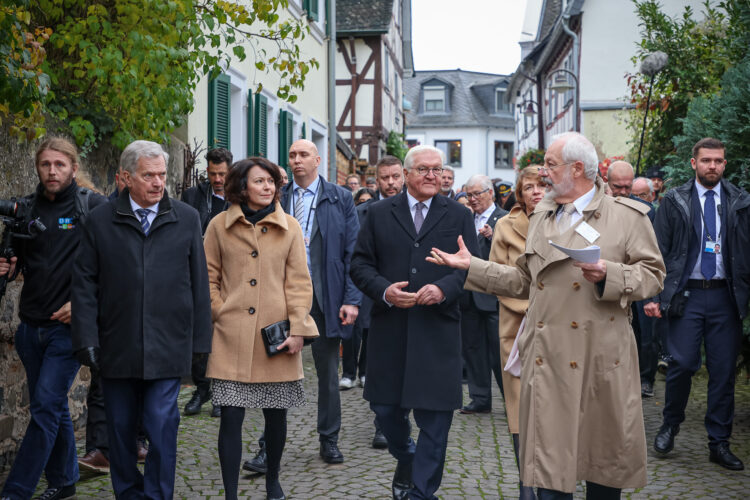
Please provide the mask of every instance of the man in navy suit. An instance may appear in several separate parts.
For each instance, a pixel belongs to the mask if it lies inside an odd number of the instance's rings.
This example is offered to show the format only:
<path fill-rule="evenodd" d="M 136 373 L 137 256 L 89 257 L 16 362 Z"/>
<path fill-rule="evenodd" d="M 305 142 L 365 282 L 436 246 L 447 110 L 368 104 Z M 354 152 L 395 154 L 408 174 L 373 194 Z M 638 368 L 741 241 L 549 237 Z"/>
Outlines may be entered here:
<path fill-rule="evenodd" d="M 750 194 L 722 179 L 726 164 L 724 145 L 717 139 L 705 138 L 694 144 L 691 164 L 696 173 L 695 179 L 667 192 L 657 212 L 655 231 L 667 271 L 663 292 L 644 308 L 647 316 L 668 318 L 667 346 L 672 358 L 668 365 L 663 424 L 654 440 L 654 450 L 664 455 L 674 448 L 674 439 L 685 416 L 685 410 L 690 392 L 692 377 L 701 366 L 701 344 L 705 344 L 706 364 L 709 376 L 705 423 L 709 440 L 709 460 L 731 470 L 743 470 L 744 464 L 729 449 L 734 413 L 735 368 L 741 337 L 741 321 L 747 314 L 750 279 L 748 271 L 747 231 L 750 208 Z"/>
<path fill-rule="evenodd" d="M 392 484 L 393 498 L 433 499 L 442 479 L 448 437 L 454 410 L 461 407 L 461 352 L 459 299 L 465 277 L 464 272 L 438 266 L 425 261 L 432 247 L 443 245 L 456 249 L 459 234 L 471 245 L 470 249 L 477 253 L 476 234 L 470 213 L 463 206 L 439 193 L 443 162 L 442 152 L 431 146 L 417 146 L 409 151 L 403 164 L 407 191 L 371 204 L 359 235 L 352 263 L 351 275 L 355 284 L 374 301 L 367 347 L 368 358 L 364 396 L 370 403 L 388 443 L 389 451 L 398 461 Z M 409 413 L 412 409 L 420 433 L 416 445 L 410 436 Z"/>
<path fill-rule="evenodd" d="M 463 358 L 465 363 L 470 402 L 461 408 L 460 413 L 464 414 L 487 413 L 491 411 L 492 385 L 491 376 L 492 372 L 502 392 L 502 374 L 498 319 L 498 300 L 496 296 L 472 291 L 464 290 L 461 300 L 461 327 Z M 495 197 L 492 182 L 486 175 L 474 175 L 466 182 L 466 189 L 469 205 L 473 213 L 477 241 L 481 258 L 488 261 L 492 244 L 493 233 L 496 222 L 509 212 L 496 206 L 494 202 Z"/>

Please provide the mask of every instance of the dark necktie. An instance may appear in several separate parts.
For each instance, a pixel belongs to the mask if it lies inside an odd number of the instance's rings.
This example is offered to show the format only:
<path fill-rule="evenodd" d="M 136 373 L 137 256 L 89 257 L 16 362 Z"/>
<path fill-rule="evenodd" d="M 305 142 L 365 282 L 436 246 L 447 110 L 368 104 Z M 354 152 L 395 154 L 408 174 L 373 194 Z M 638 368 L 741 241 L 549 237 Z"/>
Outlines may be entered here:
<path fill-rule="evenodd" d="M 423 203 L 419 201 L 416 205 L 416 210 L 414 218 L 414 223 L 416 232 L 418 235 L 423 224 L 424 220 L 423 209 L 427 206 Z"/>
<path fill-rule="evenodd" d="M 710 241 L 717 242 L 716 223 L 716 212 L 714 195 L 714 191 L 710 190 L 705 193 L 704 214 L 704 225 L 703 244 L 701 250 L 702 254 L 701 265 L 701 272 L 706 280 L 712 279 L 716 272 L 716 254 L 711 252 L 706 252 L 706 242 Z"/>
<path fill-rule="evenodd" d="M 148 220 L 148 216 L 151 211 L 152 210 L 140 208 L 135 211 L 139 218 L 140 222 L 143 232 L 147 235 L 150 229 L 150 224 Z"/>

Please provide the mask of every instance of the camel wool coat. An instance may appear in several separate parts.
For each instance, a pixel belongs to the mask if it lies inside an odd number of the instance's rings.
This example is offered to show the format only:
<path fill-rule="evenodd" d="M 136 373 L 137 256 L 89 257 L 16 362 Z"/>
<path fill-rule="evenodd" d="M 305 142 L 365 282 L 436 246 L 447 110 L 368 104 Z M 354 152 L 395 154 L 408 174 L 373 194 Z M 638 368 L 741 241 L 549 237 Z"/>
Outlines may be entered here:
<path fill-rule="evenodd" d="M 524 253 L 526 238 L 528 232 L 529 220 L 522 206 L 515 205 L 509 213 L 498 221 L 493 238 L 489 261 L 514 266 L 518 257 Z M 498 296 L 499 302 L 499 327 L 501 363 L 504 369 L 507 362 L 520 326 L 528 306 L 528 300 L 510 297 Z M 505 402 L 509 431 L 513 434 L 519 434 L 518 409 L 520 397 L 520 377 L 515 377 L 503 369 L 502 375 Z"/>
<path fill-rule="evenodd" d="M 547 197 L 539 203 L 531 217 L 524 255 L 519 258 L 514 268 L 472 258 L 466 288 L 492 293 L 529 299 L 526 325 L 519 341 L 519 351 L 522 364 L 519 423 L 521 474 L 524 485 L 574 493 L 577 480 L 585 480 L 616 488 L 637 488 L 646 485 L 646 444 L 641 401 L 637 348 L 630 320 L 630 302 L 655 296 L 663 287 L 665 268 L 647 212 L 648 206 L 637 201 L 606 196 L 601 182 L 597 180 L 595 196 L 585 209 L 582 219 L 560 235 L 556 222 L 557 203 Z M 568 248 L 584 248 L 593 243 L 601 247 L 601 258 L 606 262 L 606 278 L 597 285 L 587 281 L 569 257 L 549 244 L 549 239 Z M 576 231 L 586 222 L 600 235 L 590 242 Z"/>
<path fill-rule="evenodd" d="M 291 336 L 318 337 L 318 331 L 310 313 L 313 295 L 302 231 L 296 219 L 285 213 L 277 201 L 274 210 L 255 225 L 246 220 L 240 206 L 234 205 L 211 220 L 205 234 L 204 245 L 206 255 L 214 330 L 211 353 L 208 360 L 207 377 L 249 383 L 297 381 L 304 378 L 301 352 L 293 355 L 282 353 L 269 357 L 266 353 L 261 334 L 261 328 L 289 318 Z"/>

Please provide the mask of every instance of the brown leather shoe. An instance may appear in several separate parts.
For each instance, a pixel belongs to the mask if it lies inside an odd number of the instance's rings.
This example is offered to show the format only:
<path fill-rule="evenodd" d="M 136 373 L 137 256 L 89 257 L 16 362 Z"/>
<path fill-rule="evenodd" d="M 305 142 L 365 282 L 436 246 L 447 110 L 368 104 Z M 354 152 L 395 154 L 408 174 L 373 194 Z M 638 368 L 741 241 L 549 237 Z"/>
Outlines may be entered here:
<path fill-rule="evenodd" d="M 99 449 L 90 450 L 84 457 L 78 459 L 79 467 L 83 469 L 101 474 L 108 474 L 110 471 L 110 465 L 108 460 Z"/>
<path fill-rule="evenodd" d="M 148 453 L 148 449 L 145 442 L 138 441 L 137 446 L 137 459 L 138 463 L 145 463 L 146 457 Z"/>

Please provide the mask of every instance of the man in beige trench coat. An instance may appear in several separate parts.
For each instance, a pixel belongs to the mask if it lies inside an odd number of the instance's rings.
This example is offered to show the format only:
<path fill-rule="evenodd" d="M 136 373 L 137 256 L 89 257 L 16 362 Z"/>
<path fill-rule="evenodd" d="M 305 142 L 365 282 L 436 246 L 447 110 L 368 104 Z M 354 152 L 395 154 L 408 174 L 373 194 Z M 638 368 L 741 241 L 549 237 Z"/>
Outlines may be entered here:
<path fill-rule="evenodd" d="M 547 151 L 541 175 L 550 178 L 552 191 L 539 203 L 531 217 L 525 253 L 518 260 L 516 268 L 473 258 L 459 241 L 460 251 L 452 255 L 433 248 L 432 262 L 470 270 L 464 288 L 487 293 L 529 299 L 525 330 L 518 342 L 521 360 L 520 445 L 522 484 L 537 487 L 540 500 L 572 498 L 577 479 L 587 481 L 587 499 L 606 500 L 620 498 L 621 488 L 637 488 L 646 485 L 646 444 L 641 402 L 637 349 L 630 323 L 630 302 L 654 296 L 662 290 L 665 269 L 645 204 L 625 198 L 605 196 L 602 181 L 596 180 L 598 161 L 594 146 L 581 134 L 567 133 L 555 140 Z M 577 262 L 549 244 L 550 240 L 564 247 L 580 249 L 597 244 L 601 249 L 600 261 L 588 264 Z"/>

